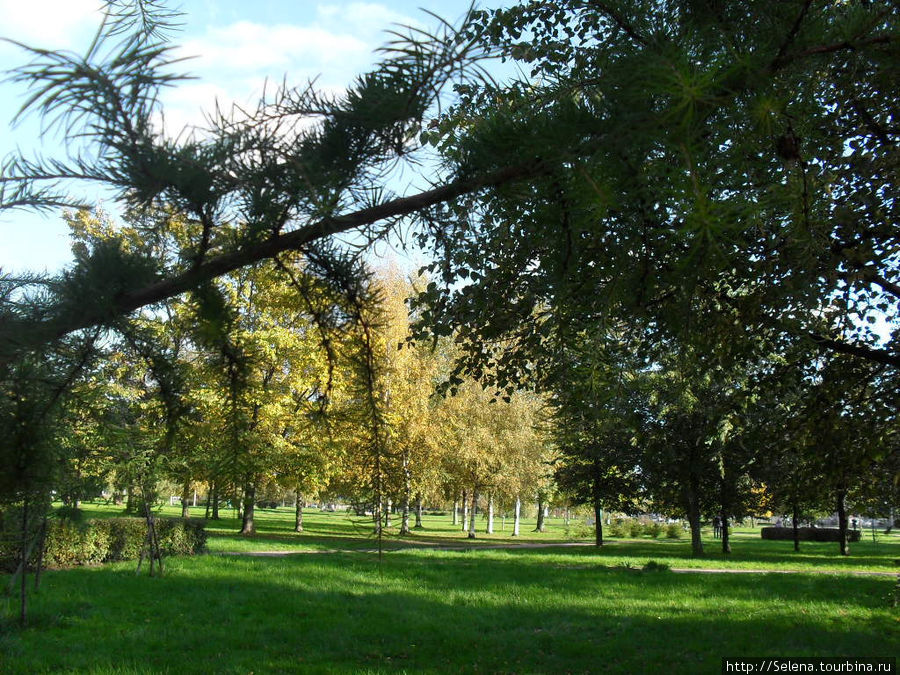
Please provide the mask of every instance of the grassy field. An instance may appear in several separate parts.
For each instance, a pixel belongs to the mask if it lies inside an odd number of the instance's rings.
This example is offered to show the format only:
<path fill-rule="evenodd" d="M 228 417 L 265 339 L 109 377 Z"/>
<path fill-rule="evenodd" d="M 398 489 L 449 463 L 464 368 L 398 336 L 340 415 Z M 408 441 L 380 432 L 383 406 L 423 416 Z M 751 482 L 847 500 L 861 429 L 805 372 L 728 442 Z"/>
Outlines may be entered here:
<path fill-rule="evenodd" d="M 410 537 L 387 536 L 383 558 L 373 552 L 368 523 L 339 514 L 307 513 L 304 534 L 291 533 L 291 509 L 259 513 L 259 534 L 252 539 L 234 536 L 236 520 L 212 524 L 211 551 L 284 551 L 311 554 L 264 557 L 212 555 L 168 560 L 164 578 L 135 577 L 133 563 L 47 573 L 41 592 L 33 598 L 31 625 L 23 631 L 5 621 L 0 636 L 0 672 L 156 673 L 383 672 L 719 672 L 722 656 L 892 656 L 900 652 L 900 623 L 889 601 L 896 579 L 891 576 L 851 576 L 852 571 L 897 571 L 900 538 L 893 536 L 854 545 L 849 560 L 836 556 L 836 544 L 804 544 L 800 554 L 793 554 L 791 542 L 762 542 L 755 531 L 736 532 L 732 560 L 713 553 L 702 559 L 691 559 L 687 540 L 615 540 L 598 552 L 592 547 L 484 549 L 502 543 L 568 541 L 562 520 L 551 520 L 547 534 L 532 533 L 533 521 L 516 540 L 507 529 L 471 543 L 443 517 L 427 517 L 426 529 Z M 798 570 L 796 574 L 704 574 L 641 570 L 649 559 L 675 568 L 688 567 Z M 443 548 L 423 548 L 423 542 L 435 542 Z"/>
<path fill-rule="evenodd" d="M 721 554 L 719 540 L 713 539 L 711 528 L 704 529 L 706 554 L 703 558 L 692 558 L 688 532 L 676 540 L 664 538 L 609 539 L 600 551 L 590 546 L 562 552 L 567 558 L 581 557 L 602 559 L 606 565 L 641 567 L 651 559 L 678 568 L 762 569 L 776 571 L 900 571 L 894 560 L 900 559 L 900 533 L 886 536 L 879 532 L 874 542 L 867 531 L 861 541 L 850 546 L 851 556 L 838 556 L 838 543 L 801 542 L 801 552 L 795 554 L 792 541 L 762 541 L 758 528 L 733 528 L 731 556 Z M 372 520 L 344 513 L 325 513 L 309 508 L 304 513 L 304 533 L 293 532 L 294 516 L 292 507 L 256 510 L 257 535 L 250 537 L 237 536 L 240 524 L 231 511 L 223 511 L 221 520 L 207 522 L 209 552 L 296 552 L 376 549 L 379 542 L 371 536 Z M 416 547 L 475 548 L 511 545 L 591 543 L 593 539 L 573 520 L 568 527 L 561 518 L 547 518 L 545 533 L 534 532 L 535 519 L 524 519 L 518 537 L 513 537 L 511 520 L 495 519 L 495 533 L 488 535 L 484 531 L 486 521 L 479 519 L 477 538 L 471 541 L 459 526 L 452 526 L 450 515 L 425 515 L 423 529 L 402 537 L 398 535 L 399 518 L 393 520 L 393 527 L 386 531 L 382 544 L 386 552 Z M 84 508 L 86 517 L 120 516 L 122 508 L 88 503 Z M 164 507 L 160 514 L 166 516 L 180 516 L 180 507 Z M 193 509 L 194 516 L 203 516 L 203 509 Z M 583 536 L 574 537 L 576 530 Z"/>

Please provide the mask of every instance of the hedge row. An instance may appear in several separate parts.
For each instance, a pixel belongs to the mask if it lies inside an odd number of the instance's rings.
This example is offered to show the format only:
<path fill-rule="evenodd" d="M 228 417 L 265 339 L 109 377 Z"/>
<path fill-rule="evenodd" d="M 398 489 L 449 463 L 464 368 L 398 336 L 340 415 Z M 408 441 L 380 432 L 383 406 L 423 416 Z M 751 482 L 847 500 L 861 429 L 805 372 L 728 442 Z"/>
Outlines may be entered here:
<path fill-rule="evenodd" d="M 79 522 L 66 519 L 49 519 L 47 525 L 44 565 L 50 568 L 61 568 L 110 562 L 138 559 L 145 544 L 147 533 L 146 521 L 141 518 L 106 518 Z M 205 520 L 156 519 L 156 530 L 163 555 L 191 555 L 204 552 L 206 544 Z M 21 518 L 14 514 L 7 513 L 0 524 L 0 569 L 11 572 L 18 566 L 21 553 Z M 35 551 L 32 556 L 32 564 L 36 563 L 37 556 Z"/>
<path fill-rule="evenodd" d="M 804 541 L 833 542 L 840 542 L 840 530 L 837 528 L 822 528 L 800 527 L 798 530 L 798 539 Z M 792 527 L 767 527 L 761 529 L 761 538 L 769 540 L 793 540 L 794 536 Z M 851 543 L 860 541 L 860 530 L 847 530 L 848 540 Z"/>

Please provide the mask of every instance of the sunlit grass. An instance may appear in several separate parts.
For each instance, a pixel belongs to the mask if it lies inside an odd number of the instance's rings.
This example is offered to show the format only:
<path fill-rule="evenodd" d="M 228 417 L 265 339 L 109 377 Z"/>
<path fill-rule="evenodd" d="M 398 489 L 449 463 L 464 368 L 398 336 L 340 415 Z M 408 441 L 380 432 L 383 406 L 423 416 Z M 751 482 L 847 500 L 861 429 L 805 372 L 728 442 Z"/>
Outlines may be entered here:
<path fill-rule="evenodd" d="M 793 542 L 762 540 L 758 528 L 735 528 L 732 537 L 732 553 L 727 556 L 721 553 L 720 542 L 705 531 L 703 557 L 692 557 L 688 535 L 676 540 L 663 538 L 607 539 L 601 550 L 589 545 L 560 549 L 548 557 L 558 565 L 579 565 L 591 560 L 603 565 L 641 567 L 652 559 L 676 568 L 762 569 L 776 571 L 867 571 L 900 572 L 900 534 L 876 533 L 875 542 L 867 532 L 861 542 L 850 545 L 851 556 L 839 556 L 837 543 L 801 542 L 801 552 L 793 552 Z M 256 515 L 257 535 L 239 536 L 240 523 L 231 510 L 222 511 L 222 520 L 207 522 L 209 552 L 305 552 L 347 550 L 370 550 L 378 547 L 378 541 L 372 536 L 372 520 L 344 512 L 321 512 L 313 508 L 304 512 L 304 533 L 293 532 L 294 516 L 292 507 L 258 509 Z M 524 545 L 554 543 L 591 543 L 591 539 L 572 539 L 567 533 L 577 529 L 573 520 L 568 528 L 562 518 L 547 518 L 547 532 L 534 532 L 535 518 L 524 519 L 518 537 L 512 537 L 512 521 L 496 518 L 494 535 L 485 534 L 485 521 L 479 518 L 477 539 L 471 541 L 458 525 L 453 527 L 451 515 L 425 515 L 424 528 L 402 537 L 398 535 L 399 520 L 395 517 L 381 544 L 386 551 L 418 546 L 461 547 L 487 547 L 495 545 Z M 85 504 L 85 517 L 121 515 L 121 508 L 97 504 Z M 180 507 L 164 507 L 161 512 L 164 516 L 180 516 Z M 203 515 L 203 510 L 192 509 L 195 518 Z"/>
<path fill-rule="evenodd" d="M 270 558 L 216 556 L 170 559 L 163 579 L 135 576 L 132 564 L 50 572 L 33 604 L 31 628 L 21 631 L 8 625 L 0 643 L 1 672 L 223 672 L 442 672 L 479 670 L 489 672 L 718 672 L 721 655 L 883 656 L 897 653 L 900 643 L 896 611 L 888 604 L 894 578 L 815 575 L 706 575 L 643 571 L 618 565 L 619 559 L 582 550 L 402 550 L 379 556 L 365 552 Z"/>

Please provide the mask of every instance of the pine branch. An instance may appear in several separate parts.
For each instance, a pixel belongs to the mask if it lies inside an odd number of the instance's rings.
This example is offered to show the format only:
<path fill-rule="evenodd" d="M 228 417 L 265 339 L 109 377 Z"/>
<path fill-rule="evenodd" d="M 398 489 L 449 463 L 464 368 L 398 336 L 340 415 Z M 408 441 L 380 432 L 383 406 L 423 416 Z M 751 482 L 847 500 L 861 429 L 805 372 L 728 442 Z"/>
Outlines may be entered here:
<path fill-rule="evenodd" d="M 116 297 L 111 307 L 104 307 L 102 313 L 87 311 L 79 313 L 67 311 L 57 318 L 38 322 L 7 320 L 5 325 L 0 324 L 0 343 L 7 345 L 0 352 L 0 361 L 24 350 L 30 349 L 76 330 L 106 323 L 118 316 L 122 316 L 142 307 L 158 303 L 195 288 L 203 283 L 248 265 L 272 258 L 283 252 L 301 250 L 313 242 L 324 239 L 390 218 L 405 216 L 484 188 L 501 185 L 535 175 L 543 171 L 543 164 L 533 161 L 500 170 L 485 176 L 461 180 L 411 196 L 397 199 L 341 216 L 327 217 L 294 231 L 276 236 L 212 258 L 185 272 L 140 288 L 124 291 Z"/>

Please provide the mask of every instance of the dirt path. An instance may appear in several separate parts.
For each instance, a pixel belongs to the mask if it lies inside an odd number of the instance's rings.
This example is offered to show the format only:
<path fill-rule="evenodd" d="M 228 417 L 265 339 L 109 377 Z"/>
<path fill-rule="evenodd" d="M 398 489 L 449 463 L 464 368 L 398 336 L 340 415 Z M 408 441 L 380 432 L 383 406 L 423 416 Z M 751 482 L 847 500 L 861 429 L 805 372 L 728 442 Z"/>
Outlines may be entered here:
<path fill-rule="evenodd" d="M 478 545 L 456 544 L 447 544 L 443 542 L 420 541 L 410 542 L 401 547 L 386 547 L 382 550 L 386 553 L 410 550 L 464 551 L 535 549 L 583 547 L 594 547 L 593 542 L 540 543 L 530 542 L 515 544 L 482 544 Z M 891 577 L 900 576 L 898 572 L 858 570 L 803 570 L 751 568 L 687 568 L 671 567 L 668 571 L 681 574 L 807 574 L 830 575 L 878 576 Z M 223 552 L 216 554 L 223 556 L 269 557 L 279 558 L 300 555 L 348 553 L 378 553 L 378 548 L 365 548 L 361 549 L 337 549 L 273 551 Z"/>

